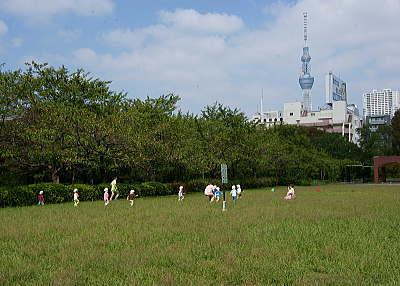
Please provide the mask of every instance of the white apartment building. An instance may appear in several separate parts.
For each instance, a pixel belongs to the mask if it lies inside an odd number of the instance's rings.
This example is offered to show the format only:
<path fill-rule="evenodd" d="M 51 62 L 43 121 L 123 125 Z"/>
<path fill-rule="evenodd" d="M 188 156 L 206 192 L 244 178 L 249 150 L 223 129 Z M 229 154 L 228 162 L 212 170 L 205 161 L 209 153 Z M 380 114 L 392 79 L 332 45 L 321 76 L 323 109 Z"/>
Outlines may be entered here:
<path fill-rule="evenodd" d="M 285 103 L 283 111 L 258 112 L 254 114 L 253 119 L 268 128 L 278 124 L 284 124 L 311 127 L 315 127 L 330 133 L 339 133 L 351 142 L 358 143 L 359 139 L 356 129 L 362 127 L 362 119 L 359 115 L 357 107 L 353 104 L 348 105 L 346 101 L 333 101 L 332 105 L 328 105 L 323 109 L 316 111 L 306 111 L 302 102 L 293 102 Z"/>
<path fill-rule="evenodd" d="M 400 108 L 400 91 L 393 91 L 390 89 L 384 89 L 382 90 L 373 90 L 369 92 L 363 94 L 363 113 L 365 118 L 368 116 L 384 115 L 388 115 L 393 118 L 395 112 Z"/>

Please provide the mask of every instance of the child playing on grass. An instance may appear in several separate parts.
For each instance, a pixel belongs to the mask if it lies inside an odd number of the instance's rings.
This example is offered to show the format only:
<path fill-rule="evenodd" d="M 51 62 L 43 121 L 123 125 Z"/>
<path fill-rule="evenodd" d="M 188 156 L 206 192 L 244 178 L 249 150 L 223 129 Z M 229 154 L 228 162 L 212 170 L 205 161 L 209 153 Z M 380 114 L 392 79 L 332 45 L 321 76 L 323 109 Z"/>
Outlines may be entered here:
<path fill-rule="evenodd" d="M 79 203 L 79 196 L 78 189 L 74 189 L 73 191 L 73 195 L 74 207 L 77 207 Z"/>
<path fill-rule="evenodd" d="M 234 186 L 233 184 L 232 189 L 230 193 L 232 197 L 234 202 L 236 202 L 237 198 L 237 192 L 235 184 Z"/>
<path fill-rule="evenodd" d="M 103 197 L 105 206 L 107 206 L 109 203 L 109 197 L 108 188 L 105 188 L 104 191 L 104 195 Z"/>
<path fill-rule="evenodd" d="M 236 187 L 238 199 L 242 198 L 241 197 L 241 195 L 242 191 L 240 185 L 237 185 Z"/>
<path fill-rule="evenodd" d="M 288 191 L 285 197 L 283 198 L 286 200 L 294 199 L 296 197 L 294 187 L 293 185 L 289 185 L 288 187 Z"/>
<path fill-rule="evenodd" d="M 44 205 L 44 198 L 43 191 L 40 191 L 38 197 L 38 205 Z"/>
<path fill-rule="evenodd" d="M 137 196 L 136 194 L 135 196 L 135 191 L 133 190 L 131 190 L 127 197 L 127 200 L 131 201 L 130 202 L 130 206 L 133 206 L 134 200 Z"/>
<path fill-rule="evenodd" d="M 215 196 L 217 203 L 219 201 L 221 196 L 222 192 L 221 192 L 219 187 L 216 187 L 215 192 Z"/>
<path fill-rule="evenodd" d="M 113 198 L 115 193 L 115 197 L 114 199 L 116 200 L 118 198 L 119 194 L 117 186 L 116 187 L 117 181 L 117 177 L 115 177 L 113 181 L 111 183 L 111 189 L 112 195 L 111 193 L 110 202 Z"/>
<path fill-rule="evenodd" d="M 183 186 L 180 186 L 179 188 L 178 197 L 178 201 L 180 201 L 184 199 L 184 193 Z"/>
<path fill-rule="evenodd" d="M 204 194 L 208 197 L 210 203 L 214 201 L 214 195 L 213 191 L 214 189 L 214 185 L 210 184 L 205 188 Z"/>

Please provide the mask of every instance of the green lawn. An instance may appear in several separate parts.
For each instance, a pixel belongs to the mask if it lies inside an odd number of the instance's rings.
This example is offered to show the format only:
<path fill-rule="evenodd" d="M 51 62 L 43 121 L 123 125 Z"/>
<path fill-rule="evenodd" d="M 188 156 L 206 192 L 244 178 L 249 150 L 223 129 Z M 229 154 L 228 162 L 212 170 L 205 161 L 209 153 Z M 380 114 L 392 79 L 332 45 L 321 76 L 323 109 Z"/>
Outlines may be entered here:
<path fill-rule="evenodd" d="M 75 209 L 72 202 L 67 204 L 0 209 L 0 285 L 272 285 L 400 285 L 400 186 L 385 186 L 331 185 L 321 187 L 321 192 L 316 192 L 314 187 L 296 187 L 297 197 L 294 201 L 283 201 L 285 188 L 281 187 L 273 194 L 270 189 L 245 191 L 243 199 L 234 204 L 229 199 L 227 212 L 222 212 L 222 203 L 209 204 L 202 194 L 188 194 L 183 202 L 178 202 L 176 196 L 137 199 L 133 208 L 122 198 L 105 208 L 102 202 L 83 202 Z"/>

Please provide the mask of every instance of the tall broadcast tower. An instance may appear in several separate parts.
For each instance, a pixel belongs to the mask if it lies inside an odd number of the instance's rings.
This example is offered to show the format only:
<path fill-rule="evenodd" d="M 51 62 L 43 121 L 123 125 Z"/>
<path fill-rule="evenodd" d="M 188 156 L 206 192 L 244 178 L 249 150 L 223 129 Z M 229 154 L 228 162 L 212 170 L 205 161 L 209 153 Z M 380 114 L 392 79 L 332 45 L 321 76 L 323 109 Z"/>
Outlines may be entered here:
<path fill-rule="evenodd" d="M 299 83 L 301 87 L 303 95 L 303 103 L 305 111 L 311 111 L 312 107 L 311 98 L 311 91 L 314 81 L 314 77 L 310 76 L 311 68 L 310 62 L 311 58 L 309 52 L 309 48 L 307 45 L 307 25 L 308 17 L 307 12 L 303 12 L 304 22 L 304 41 L 303 54 L 301 58 L 302 64 L 302 72 L 299 77 Z"/>

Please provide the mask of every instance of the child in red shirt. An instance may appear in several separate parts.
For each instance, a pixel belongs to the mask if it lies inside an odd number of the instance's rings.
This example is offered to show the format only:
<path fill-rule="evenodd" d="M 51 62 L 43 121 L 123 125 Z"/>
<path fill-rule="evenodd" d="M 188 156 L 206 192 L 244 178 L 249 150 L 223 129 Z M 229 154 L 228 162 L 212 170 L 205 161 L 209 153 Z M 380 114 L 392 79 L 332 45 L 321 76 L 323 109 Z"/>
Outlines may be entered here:
<path fill-rule="evenodd" d="M 43 191 L 40 191 L 38 197 L 37 201 L 38 199 L 38 205 L 44 205 L 44 198 Z"/>

